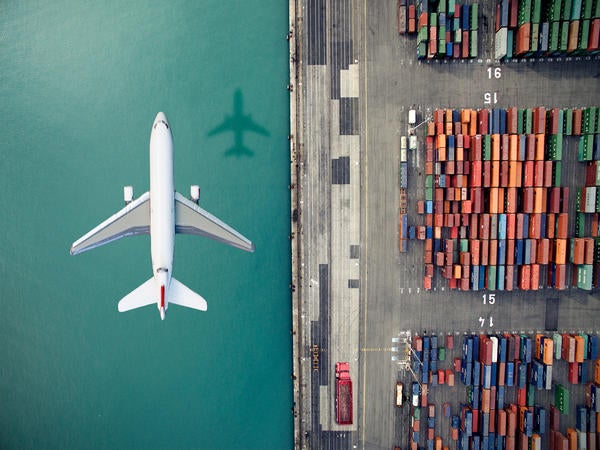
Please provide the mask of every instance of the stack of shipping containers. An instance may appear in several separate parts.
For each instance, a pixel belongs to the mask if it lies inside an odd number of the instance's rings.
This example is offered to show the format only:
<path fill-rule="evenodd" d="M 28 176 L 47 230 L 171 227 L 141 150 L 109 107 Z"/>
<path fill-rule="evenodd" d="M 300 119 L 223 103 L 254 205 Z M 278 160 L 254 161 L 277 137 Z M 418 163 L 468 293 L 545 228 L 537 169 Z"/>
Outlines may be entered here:
<path fill-rule="evenodd" d="M 400 34 L 407 34 L 417 33 L 417 55 L 418 59 L 449 58 L 455 59 L 462 58 L 474 58 L 478 56 L 478 23 L 479 11 L 478 4 L 460 4 L 453 0 L 441 0 L 432 2 L 428 0 L 416 0 L 416 4 L 409 0 L 398 0 L 398 30 Z"/>
<path fill-rule="evenodd" d="M 425 214 L 425 224 L 417 235 L 425 240 L 425 269 L 424 288 L 431 288 L 435 266 L 439 268 L 451 289 L 478 290 L 486 288 L 490 290 L 535 290 L 544 285 L 564 290 L 570 283 L 566 278 L 568 262 L 578 265 L 575 272 L 581 280 L 571 283 L 585 289 L 598 286 L 600 274 L 600 241 L 598 237 L 598 216 L 600 201 L 596 187 L 596 172 L 579 194 L 594 200 L 577 203 L 586 210 L 580 213 L 581 230 L 572 241 L 569 260 L 569 189 L 561 185 L 563 140 L 565 135 L 580 136 L 580 160 L 586 161 L 590 173 L 598 170 L 595 157 L 600 157 L 600 112 L 598 108 L 574 109 L 549 109 L 540 107 L 526 109 L 436 110 L 428 126 L 425 149 L 426 156 L 425 200 L 417 209 Z M 591 229 L 589 239 L 584 234 L 587 229 Z"/>
<path fill-rule="evenodd" d="M 507 59 L 519 57 L 539 57 L 569 55 L 591 55 L 599 53 L 600 23 L 600 0 L 501 0 L 496 4 L 495 27 L 495 59 Z"/>
<path fill-rule="evenodd" d="M 420 396 L 411 404 L 411 448 L 418 449 L 423 440 L 428 448 L 497 449 L 595 449 L 598 445 L 597 429 L 600 421 L 600 380 L 599 339 L 597 335 L 556 333 L 551 336 L 540 334 L 533 336 L 523 334 L 465 335 L 462 339 L 461 356 L 453 359 L 453 368 L 443 369 L 446 352 L 454 347 L 454 336 L 414 336 L 413 341 L 413 371 L 420 379 L 413 383 L 413 393 Z M 569 414 L 569 385 L 586 384 L 585 402 L 575 405 L 576 428 L 564 428 L 565 434 L 561 433 L 560 414 Z M 465 402 L 457 405 L 445 402 L 440 409 L 432 398 L 446 398 L 435 391 L 454 387 L 455 372 L 466 387 Z M 553 384 L 553 368 L 565 369 L 564 364 L 568 364 L 568 378 L 564 384 Z M 554 390 L 554 404 L 542 405 L 536 398 L 536 392 Z M 449 436 L 455 444 L 445 447 L 441 436 Z M 449 429 L 445 433 L 440 424 L 444 419 Z M 442 411 L 441 420 L 436 420 L 436 411 Z"/>

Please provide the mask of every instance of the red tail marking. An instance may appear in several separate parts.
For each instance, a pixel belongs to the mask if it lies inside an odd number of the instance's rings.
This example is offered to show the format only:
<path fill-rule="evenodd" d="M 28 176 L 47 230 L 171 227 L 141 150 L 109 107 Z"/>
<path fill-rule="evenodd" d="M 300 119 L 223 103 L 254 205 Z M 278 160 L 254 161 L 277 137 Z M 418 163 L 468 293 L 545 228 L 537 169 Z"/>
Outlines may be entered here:
<path fill-rule="evenodd" d="M 164 285 L 161 285 L 161 308 L 164 308 L 164 301 L 165 293 L 165 289 Z"/>

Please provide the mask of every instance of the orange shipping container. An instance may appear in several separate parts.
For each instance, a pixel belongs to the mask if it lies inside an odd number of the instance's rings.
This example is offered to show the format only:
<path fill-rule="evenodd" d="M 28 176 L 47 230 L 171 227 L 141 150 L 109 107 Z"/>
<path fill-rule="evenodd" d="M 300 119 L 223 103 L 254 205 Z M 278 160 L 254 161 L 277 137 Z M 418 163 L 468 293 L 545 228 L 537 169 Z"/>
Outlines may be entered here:
<path fill-rule="evenodd" d="M 566 436 L 568 441 L 569 449 L 570 450 L 576 450 L 578 449 L 577 442 L 577 433 L 575 429 L 571 428 L 567 428 Z"/>
<path fill-rule="evenodd" d="M 489 413 L 490 409 L 490 389 L 482 389 L 481 392 L 481 411 L 484 413 Z"/>
<path fill-rule="evenodd" d="M 508 239 L 506 245 L 506 263 L 507 267 L 510 266 L 514 265 L 515 247 L 515 243 L 514 239 Z"/>
<path fill-rule="evenodd" d="M 532 161 L 525 161 L 524 165 L 523 182 L 523 186 L 526 187 L 533 187 L 534 181 L 534 162 Z"/>
<path fill-rule="evenodd" d="M 543 363 L 547 365 L 552 365 L 553 363 L 554 347 L 554 341 L 551 339 L 546 339 L 544 340 L 543 349 Z"/>
<path fill-rule="evenodd" d="M 529 290 L 531 285 L 531 269 L 530 265 L 521 265 L 523 266 L 519 266 L 519 288 L 522 290 Z"/>
<path fill-rule="evenodd" d="M 544 182 L 544 170 L 545 162 L 542 160 L 536 160 L 534 163 L 534 185 L 535 187 L 539 187 L 543 186 Z"/>
<path fill-rule="evenodd" d="M 575 362 L 579 363 L 583 363 L 585 356 L 584 350 L 585 350 L 584 338 L 583 337 L 579 335 L 575 335 Z"/>
<path fill-rule="evenodd" d="M 500 186 L 500 161 L 496 160 L 492 160 L 491 163 L 491 182 L 490 186 L 492 187 L 496 187 Z M 485 173 L 484 176 L 485 178 Z"/>
<path fill-rule="evenodd" d="M 499 161 L 500 159 L 500 145 L 501 139 L 499 134 L 492 134 L 491 137 L 492 148 L 491 149 L 491 160 L 494 161 Z"/>
<path fill-rule="evenodd" d="M 530 286 L 531 290 L 537 290 L 539 289 L 540 281 L 540 274 L 539 265 L 535 264 L 531 264 L 531 279 Z"/>
<path fill-rule="evenodd" d="M 497 430 L 499 435 L 502 436 L 506 436 L 506 420 L 507 414 L 505 410 L 500 408 L 497 412 Z"/>
<path fill-rule="evenodd" d="M 555 239 L 555 249 L 554 262 L 559 265 L 563 265 L 566 264 L 567 239 Z"/>
<path fill-rule="evenodd" d="M 556 223 L 556 215 L 552 213 L 548 213 L 547 215 L 546 224 L 546 237 L 549 239 L 554 239 L 555 237 Z"/>
<path fill-rule="evenodd" d="M 536 134 L 535 141 L 536 139 L 535 155 L 534 159 L 537 161 L 541 161 L 544 160 L 545 136 L 544 134 Z"/>
<path fill-rule="evenodd" d="M 596 384 L 600 384 L 600 359 L 596 359 L 595 363 L 594 364 L 594 381 Z M 598 414 L 597 417 L 600 417 L 600 414 Z"/>
<path fill-rule="evenodd" d="M 519 148 L 519 138 L 517 134 L 511 134 L 509 137 L 509 161 L 516 161 L 518 160 Z"/>

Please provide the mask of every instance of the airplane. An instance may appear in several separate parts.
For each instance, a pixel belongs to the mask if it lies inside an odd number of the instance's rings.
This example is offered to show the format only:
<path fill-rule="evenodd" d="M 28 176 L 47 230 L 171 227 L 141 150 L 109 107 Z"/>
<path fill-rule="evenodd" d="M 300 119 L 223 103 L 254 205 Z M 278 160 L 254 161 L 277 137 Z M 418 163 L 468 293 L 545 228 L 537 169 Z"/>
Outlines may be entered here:
<path fill-rule="evenodd" d="M 134 200 L 132 186 L 124 186 L 125 207 L 94 228 L 72 244 L 70 254 L 76 255 L 124 237 L 146 234 L 150 234 L 153 277 L 124 297 L 118 304 L 118 311 L 123 312 L 156 303 L 162 321 L 170 303 L 202 311 L 207 311 L 207 301 L 172 276 L 174 244 L 175 233 L 203 236 L 249 252 L 255 251 L 253 243 L 229 226 L 198 206 L 200 192 L 198 186 L 191 186 L 191 201 L 174 190 L 173 171 L 173 141 L 171 127 L 164 113 L 158 112 L 153 124 L 150 139 L 150 190 Z"/>
<path fill-rule="evenodd" d="M 243 115 L 243 94 L 238 88 L 234 93 L 233 110 L 233 116 L 226 116 L 224 121 L 208 133 L 208 137 L 227 131 L 232 131 L 234 134 L 234 146 L 225 152 L 226 156 L 252 156 L 254 152 L 243 144 L 243 133 L 246 131 L 251 131 L 265 136 L 269 136 L 269 132 L 264 128 L 257 124 L 252 120 L 251 115 Z"/>

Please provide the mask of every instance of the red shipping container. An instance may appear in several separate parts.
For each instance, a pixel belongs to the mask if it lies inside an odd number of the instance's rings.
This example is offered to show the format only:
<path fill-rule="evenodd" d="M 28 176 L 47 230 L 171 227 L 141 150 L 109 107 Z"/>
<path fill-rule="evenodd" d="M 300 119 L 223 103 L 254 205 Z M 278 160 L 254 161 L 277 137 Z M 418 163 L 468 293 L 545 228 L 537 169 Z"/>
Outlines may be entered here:
<path fill-rule="evenodd" d="M 446 382 L 448 386 L 454 386 L 454 373 L 449 369 L 447 369 L 446 372 Z"/>
<path fill-rule="evenodd" d="M 590 238 L 584 238 L 585 245 L 584 260 L 584 264 L 593 264 L 594 260 L 594 239 Z"/>
<path fill-rule="evenodd" d="M 453 363 L 454 371 L 456 372 L 460 372 L 461 370 L 461 358 L 457 357 L 455 357 Z"/>
<path fill-rule="evenodd" d="M 481 239 L 480 242 L 481 249 L 480 250 L 480 264 L 486 266 L 488 265 L 489 249 L 489 241 L 486 239 Z"/>
<path fill-rule="evenodd" d="M 557 240 L 558 239 L 565 239 L 567 238 L 568 228 L 568 214 L 566 213 L 560 213 L 557 217 L 557 224 L 555 232 Z"/>
<path fill-rule="evenodd" d="M 507 266 L 511 266 L 514 264 L 515 248 L 515 241 L 512 239 L 510 239 L 506 241 L 506 252 L 505 261 Z"/>
<path fill-rule="evenodd" d="M 578 384 L 579 364 L 580 363 L 574 362 L 568 364 L 568 381 L 572 384 Z"/>
<path fill-rule="evenodd" d="M 462 48 L 461 57 L 465 59 L 469 57 L 469 39 L 470 33 L 467 31 L 463 31 L 462 36 Z"/>
<path fill-rule="evenodd" d="M 517 214 L 516 215 L 516 221 L 515 238 L 518 239 L 523 239 L 524 229 L 524 215 L 523 213 L 519 213 Z"/>
<path fill-rule="evenodd" d="M 517 31 L 516 48 L 516 55 L 520 56 L 529 51 L 530 47 L 530 39 L 531 23 L 527 22 L 519 27 Z"/>
<path fill-rule="evenodd" d="M 471 247 L 471 265 L 475 266 L 480 264 L 480 241 L 477 239 L 470 241 Z"/>
<path fill-rule="evenodd" d="M 514 437 L 516 432 L 517 424 L 517 415 L 515 410 L 511 409 L 506 409 L 507 426 L 507 430 L 506 435 Z M 521 390 L 525 391 L 525 389 L 518 389 Z"/>
<path fill-rule="evenodd" d="M 531 270 L 530 265 L 521 265 L 523 266 L 519 266 L 519 288 L 522 290 L 529 290 L 530 288 L 531 276 Z"/>
<path fill-rule="evenodd" d="M 533 185 L 537 187 L 542 187 L 544 184 L 544 169 L 545 163 L 544 161 L 536 160 L 534 166 L 534 183 Z"/>
<path fill-rule="evenodd" d="M 482 187 L 482 161 L 477 160 L 471 162 L 470 173 L 470 183 L 471 187 Z"/>
<path fill-rule="evenodd" d="M 513 214 L 517 212 L 517 188 L 511 187 L 506 189 L 505 212 L 508 214 Z"/>
<path fill-rule="evenodd" d="M 552 185 L 553 161 L 545 161 L 544 164 L 544 181 L 543 186 L 549 189 Z"/>
<path fill-rule="evenodd" d="M 537 290 L 539 289 L 540 277 L 539 265 L 535 264 L 531 264 L 531 280 L 530 287 L 531 285 L 531 290 Z"/>
<path fill-rule="evenodd" d="M 554 239 L 555 237 L 556 225 L 556 215 L 552 213 L 548 213 L 547 215 L 546 224 L 546 238 L 550 239 Z"/>
<path fill-rule="evenodd" d="M 537 256 L 537 263 L 540 264 L 545 265 L 549 263 L 549 256 L 550 240 L 545 238 L 538 241 Z"/>
<path fill-rule="evenodd" d="M 506 436 L 507 430 L 507 426 L 506 422 L 507 418 L 507 414 L 505 410 L 500 408 L 497 412 L 497 429 L 498 435 L 502 436 Z"/>
<path fill-rule="evenodd" d="M 477 409 L 472 409 L 472 430 L 473 434 L 474 434 L 478 433 L 479 427 L 479 410 Z"/>
<path fill-rule="evenodd" d="M 534 189 L 532 188 L 524 188 L 523 190 L 522 203 L 522 211 L 525 213 L 529 213 L 527 214 L 533 213 L 534 205 Z"/>
<path fill-rule="evenodd" d="M 509 185 L 509 161 L 505 160 L 502 160 L 500 164 L 500 186 L 504 187 L 508 187 Z M 502 135 L 505 136 L 507 135 Z"/>
<path fill-rule="evenodd" d="M 525 159 L 529 161 L 530 160 L 535 160 L 535 144 L 536 146 L 535 138 L 535 134 L 528 134 L 526 138 L 526 146 Z"/>
<path fill-rule="evenodd" d="M 490 235 L 489 233 L 490 231 L 490 215 L 486 213 L 487 214 L 482 214 L 480 217 L 480 229 L 479 238 L 482 239 L 489 239 Z"/>
<path fill-rule="evenodd" d="M 483 182 L 482 183 L 483 187 L 490 187 L 491 185 L 491 180 L 492 176 L 491 171 L 491 161 L 483 161 L 483 169 L 482 178 Z"/>
<path fill-rule="evenodd" d="M 533 187 L 534 183 L 534 161 L 528 160 L 529 161 L 525 161 L 524 165 L 523 178 L 523 183 L 522 183 L 524 187 Z"/>
<path fill-rule="evenodd" d="M 489 133 L 489 110 L 487 109 L 482 109 L 478 111 L 478 133 L 482 135 L 490 134 Z"/>
<path fill-rule="evenodd" d="M 509 134 L 516 134 L 518 131 L 518 107 L 511 107 L 507 109 L 507 113 L 506 132 Z"/>
<path fill-rule="evenodd" d="M 506 217 L 507 219 L 507 223 L 506 238 L 509 239 L 515 239 L 516 233 L 516 214 L 511 213 L 507 213 Z"/>
<path fill-rule="evenodd" d="M 559 290 L 563 290 L 566 289 L 566 265 L 564 264 L 558 265 L 558 263 L 555 267 L 555 283 L 554 288 Z"/>
<path fill-rule="evenodd" d="M 523 407 L 521 406 L 526 406 L 526 393 L 527 389 L 525 388 L 518 388 L 517 391 L 517 405 Z"/>
<path fill-rule="evenodd" d="M 478 239 L 479 231 L 479 215 L 477 214 L 471 214 L 470 217 L 469 235 L 469 239 L 473 240 Z"/>
<path fill-rule="evenodd" d="M 544 134 L 546 130 L 546 112 L 545 107 L 541 106 L 533 109 L 533 125 L 535 134 Z"/>
<path fill-rule="evenodd" d="M 589 51 L 598 50 L 600 47 L 600 18 L 596 18 L 591 21 L 590 31 L 587 49 Z"/>

